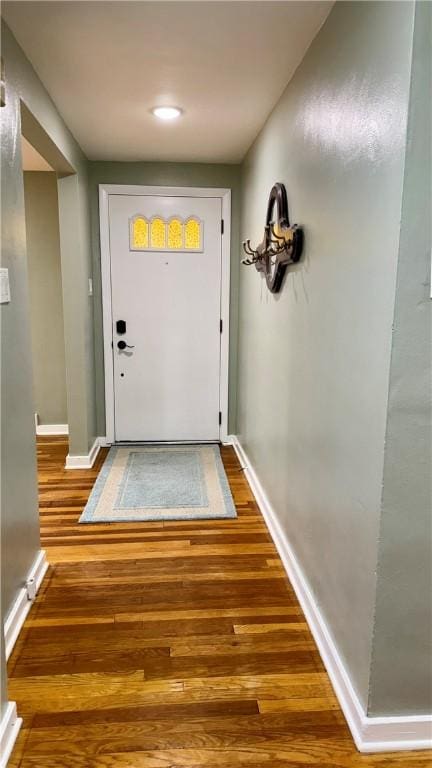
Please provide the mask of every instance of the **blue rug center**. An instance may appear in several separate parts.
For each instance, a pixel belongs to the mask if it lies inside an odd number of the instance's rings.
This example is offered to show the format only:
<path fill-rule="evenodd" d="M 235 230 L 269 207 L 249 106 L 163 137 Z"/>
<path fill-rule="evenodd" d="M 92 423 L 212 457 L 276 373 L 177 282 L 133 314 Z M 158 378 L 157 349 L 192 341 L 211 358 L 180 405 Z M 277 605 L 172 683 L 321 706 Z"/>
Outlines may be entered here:
<path fill-rule="evenodd" d="M 208 505 L 203 470 L 199 451 L 192 451 L 182 452 L 158 451 L 153 453 L 135 452 L 130 453 L 124 475 L 119 488 L 115 509 L 203 507 Z"/>

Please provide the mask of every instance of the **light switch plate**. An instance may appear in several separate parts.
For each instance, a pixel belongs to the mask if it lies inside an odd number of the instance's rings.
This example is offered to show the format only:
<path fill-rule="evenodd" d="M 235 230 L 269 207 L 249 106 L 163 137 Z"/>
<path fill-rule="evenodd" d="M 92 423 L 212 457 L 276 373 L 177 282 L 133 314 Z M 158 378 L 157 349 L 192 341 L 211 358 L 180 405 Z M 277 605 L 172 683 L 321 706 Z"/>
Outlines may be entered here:
<path fill-rule="evenodd" d="M 6 268 L 0 268 L 0 304 L 9 303 L 11 298 L 10 295 L 9 274 L 9 270 Z"/>
<path fill-rule="evenodd" d="M 89 296 L 93 296 L 93 282 L 92 278 L 88 278 L 88 294 Z"/>

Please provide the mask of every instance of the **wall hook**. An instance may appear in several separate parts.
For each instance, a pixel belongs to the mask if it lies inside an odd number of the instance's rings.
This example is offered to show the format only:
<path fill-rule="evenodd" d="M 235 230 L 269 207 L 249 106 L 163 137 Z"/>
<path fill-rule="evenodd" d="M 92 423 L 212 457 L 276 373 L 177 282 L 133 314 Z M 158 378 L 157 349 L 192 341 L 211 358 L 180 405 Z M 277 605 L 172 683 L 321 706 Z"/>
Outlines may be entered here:
<path fill-rule="evenodd" d="M 250 239 L 248 239 L 242 243 L 244 251 L 249 258 L 243 259 L 241 263 L 247 265 L 251 265 L 255 263 L 260 257 L 258 252 L 252 248 L 250 243 Z"/>
<path fill-rule="evenodd" d="M 271 190 L 269 198 L 263 239 L 256 249 L 252 249 L 249 238 L 243 244 L 243 248 L 248 258 L 242 260 L 243 264 L 249 266 L 254 264 L 257 270 L 264 273 L 269 290 L 274 294 L 280 290 L 285 272 L 288 265 L 298 262 L 301 256 L 303 244 L 303 231 L 301 227 L 289 224 L 287 196 L 285 186 L 280 183 L 276 183 Z"/>

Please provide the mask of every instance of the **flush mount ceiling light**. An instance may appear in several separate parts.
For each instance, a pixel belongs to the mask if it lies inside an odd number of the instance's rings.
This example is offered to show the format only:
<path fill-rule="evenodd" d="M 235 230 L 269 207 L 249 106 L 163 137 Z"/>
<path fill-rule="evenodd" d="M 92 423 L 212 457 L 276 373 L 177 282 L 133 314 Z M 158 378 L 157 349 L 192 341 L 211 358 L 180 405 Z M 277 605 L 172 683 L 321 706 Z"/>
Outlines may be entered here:
<path fill-rule="evenodd" d="M 151 111 L 153 115 L 162 120 L 169 121 L 178 118 L 182 114 L 182 110 L 178 107 L 166 106 L 161 107 L 154 107 Z"/>

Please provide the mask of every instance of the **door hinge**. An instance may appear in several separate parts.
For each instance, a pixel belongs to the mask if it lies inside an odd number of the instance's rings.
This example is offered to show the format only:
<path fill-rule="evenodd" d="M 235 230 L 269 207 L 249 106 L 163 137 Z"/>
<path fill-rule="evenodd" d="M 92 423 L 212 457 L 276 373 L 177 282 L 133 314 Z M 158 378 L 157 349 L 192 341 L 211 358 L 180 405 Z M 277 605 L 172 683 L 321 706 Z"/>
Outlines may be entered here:
<path fill-rule="evenodd" d="M 222 423 L 222 413 L 223 412 L 219 411 L 219 425 L 223 424 Z"/>
<path fill-rule="evenodd" d="M 224 234 L 224 221 L 225 220 L 221 219 L 221 234 Z"/>
<path fill-rule="evenodd" d="M 224 332 L 223 331 L 223 321 L 224 320 L 220 319 L 220 333 Z"/>

